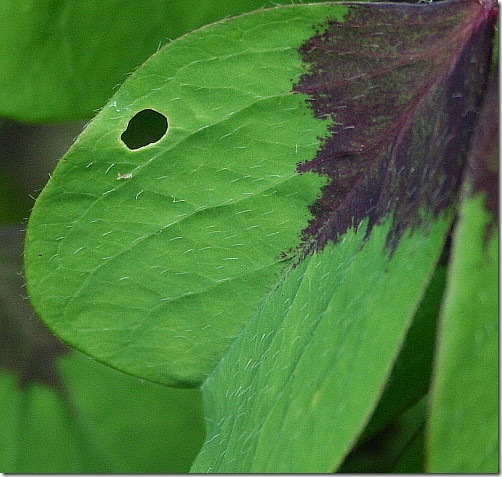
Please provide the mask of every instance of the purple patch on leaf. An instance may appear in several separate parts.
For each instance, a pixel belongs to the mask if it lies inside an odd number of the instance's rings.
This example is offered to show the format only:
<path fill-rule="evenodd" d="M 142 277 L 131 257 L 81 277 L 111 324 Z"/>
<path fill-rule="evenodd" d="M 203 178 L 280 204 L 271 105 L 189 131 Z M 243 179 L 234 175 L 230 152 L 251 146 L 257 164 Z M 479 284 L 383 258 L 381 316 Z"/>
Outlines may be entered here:
<path fill-rule="evenodd" d="M 392 223 L 387 239 L 387 247 L 393 252 L 406 229 L 426 226 L 427 222 L 455 204 L 460 187 L 470 142 L 478 117 L 489 69 L 497 5 L 490 0 L 448 0 L 431 4 L 353 4 L 347 3 L 349 12 L 344 22 L 328 20 L 324 31 L 307 40 L 299 49 L 303 60 L 308 66 L 308 71 L 293 88 L 294 92 L 308 95 L 307 101 L 317 119 L 329 121 L 328 136 L 322 139 L 316 157 L 297 166 L 300 173 L 314 172 L 330 178 L 319 199 L 311 206 L 312 219 L 302 235 L 309 251 L 320 250 L 330 241 L 336 241 L 349 229 L 368 219 L 367 237 L 374 226 L 391 217 Z"/>

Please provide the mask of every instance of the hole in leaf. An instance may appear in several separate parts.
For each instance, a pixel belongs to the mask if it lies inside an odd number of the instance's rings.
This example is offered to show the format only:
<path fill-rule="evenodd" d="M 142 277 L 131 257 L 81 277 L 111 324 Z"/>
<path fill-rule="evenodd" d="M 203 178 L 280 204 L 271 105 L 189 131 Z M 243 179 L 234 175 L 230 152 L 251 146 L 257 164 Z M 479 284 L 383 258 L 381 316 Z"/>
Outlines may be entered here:
<path fill-rule="evenodd" d="M 137 113 L 130 121 L 126 129 L 121 135 L 121 139 L 128 148 L 132 150 L 138 149 L 159 141 L 166 133 L 168 126 L 168 122 L 166 116 L 152 109 L 146 109 Z"/>

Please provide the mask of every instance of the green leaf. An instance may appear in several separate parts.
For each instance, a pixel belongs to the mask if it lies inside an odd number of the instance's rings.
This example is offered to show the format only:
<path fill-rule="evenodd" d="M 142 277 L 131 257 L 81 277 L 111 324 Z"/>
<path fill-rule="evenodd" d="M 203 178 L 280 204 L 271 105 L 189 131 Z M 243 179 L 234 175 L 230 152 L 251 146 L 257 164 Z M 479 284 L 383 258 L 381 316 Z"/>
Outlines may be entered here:
<path fill-rule="evenodd" d="M 290 272 L 239 337 L 214 373 L 209 376 L 203 386 L 208 426 L 208 438 L 192 469 L 196 472 L 330 472 L 337 467 L 348 452 L 373 411 L 403 340 L 418 302 L 440 252 L 449 221 L 441 220 L 432 227 L 430 235 L 417 233 L 402 240 L 391 260 L 383 253 L 390 224 L 375 227 L 370 238 L 361 250 L 365 231 L 347 232 L 342 242 L 308 258 Z"/>
<path fill-rule="evenodd" d="M 117 368 L 156 381 L 177 385 L 197 385 L 207 376 L 278 279 L 292 249 L 300 244 L 299 232 L 308 225 L 308 206 L 313 203 L 326 179 L 313 173 L 297 174 L 296 166 L 314 155 L 326 125 L 312 118 L 301 95 L 291 93 L 292 84 L 304 71 L 297 49 L 312 32 L 312 25 L 329 15 L 341 19 L 347 7 L 321 5 L 277 8 L 213 25 L 172 42 L 137 71 L 86 129 L 56 169 L 32 212 L 27 236 L 26 270 L 31 298 L 39 315 L 68 343 Z M 168 131 L 157 143 L 131 150 L 120 140 L 133 117 L 143 110 L 156 111 L 168 119 Z"/>
<path fill-rule="evenodd" d="M 425 472 L 425 443 L 424 430 L 427 414 L 426 404 L 422 402 L 416 406 L 418 409 L 413 408 L 407 412 L 403 419 L 399 421 L 404 431 L 413 432 L 412 436 L 406 435 L 409 439 L 405 447 L 400 454 L 399 457 L 393 466 L 392 473 L 413 473 L 417 474 Z"/>
<path fill-rule="evenodd" d="M 114 86 L 123 82 L 126 75 L 156 50 L 161 42 L 165 42 L 169 36 L 165 23 L 169 21 L 168 1 L 164 0 L 142 4 L 128 0 L 118 0 L 74 2 L 66 0 L 7 0 L 0 3 L 0 22 L 3 26 L 0 33 L 0 88 L 2 92 L 0 103 L 1 115 L 23 120 L 34 121 L 61 120 L 88 117 L 112 95 Z"/>
<path fill-rule="evenodd" d="M 387 436 L 386 429 L 394 423 L 404 412 L 426 396 L 428 392 L 435 347 L 437 322 L 446 279 L 446 268 L 443 264 L 439 264 L 432 277 L 405 339 L 379 402 L 370 420 L 359 439 L 356 447 L 339 470 L 341 473 L 351 472 L 354 465 L 359 465 L 360 447 L 373 449 L 379 441 L 378 435 L 382 433 Z M 391 463 L 383 455 L 381 459 L 377 459 L 380 463 L 379 471 L 389 471 Z M 366 468 L 367 473 L 373 468 Z"/>
<path fill-rule="evenodd" d="M 487 216 L 483 212 L 482 197 L 465 201 L 461 209 L 461 219 L 456 232 L 457 242 L 454 249 L 454 259 L 450 273 L 450 281 L 440 335 L 441 339 L 436 369 L 432 411 L 429 427 L 429 471 L 453 473 L 461 472 L 484 473 L 496 473 L 498 469 L 498 282 L 498 236 L 492 236 L 487 244 L 483 244 L 483 229 L 487 222 Z"/>
<path fill-rule="evenodd" d="M 332 21 L 325 32 L 315 36 L 301 47 L 311 65 L 311 74 L 304 76 L 296 90 L 311 94 L 314 113 L 320 120 L 335 114 L 330 133 L 314 160 L 300 166 L 301 171 L 315 170 L 332 178 L 313 210 L 315 216 L 305 234 L 313 238 L 312 249 L 319 251 L 292 270 L 272 294 L 203 386 L 208 417 L 208 438 L 191 471 L 200 472 L 328 472 L 336 469 L 365 425 L 378 400 L 447 233 L 450 221 L 441 219 L 441 211 L 454 201 L 475 119 L 465 119 L 464 109 L 450 100 L 454 96 L 478 109 L 489 60 L 491 33 L 491 14 L 469 2 L 446 2 L 431 9 L 393 5 L 354 5 L 345 23 Z M 443 34 L 451 49 L 440 51 L 439 56 L 455 51 L 458 57 L 445 56 L 435 63 L 435 53 L 421 55 L 435 64 L 408 90 L 410 77 L 395 65 L 416 66 L 398 54 L 367 52 L 368 38 L 380 32 L 375 27 L 392 26 L 400 47 L 413 49 L 428 25 L 437 39 Z M 480 81 L 460 94 L 457 74 L 478 76 Z M 367 227 L 354 238 L 351 225 L 365 218 Z M 337 58 L 338 47 L 357 58 Z M 470 66 L 475 50 L 481 61 L 475 70 Z M 464 39 L 445 30 L 446 23 L 455 32 L 463 31 Z M 365 102 L 357 102 L 355 91 L 365 92 Z M 389 112 L 388 103 L 397 104 L 396 117 Z M 409 115 L 411 106 L 413 119 L 400 117 L 400 108 Z M 422 182 L 430 173 L 443 175 Z M 369 61 L 357 70 L 361 57 Z M 359 74 L 345 70 L 350 64 Z M 413 18 L 413 30 L 405 20 Z M 405 40 L 409 35 L 413 40 L 410 47 Z M 387 248 L 390 258 L 381 252 Z M 453 136 L 446 140 L 446 130 Z M 350 115 L 357 117 L 349 124 Z"/>
<path fill-rule="evenodd" d="M 471 152 L 468 186 L 460 211 L 460 217 L 455 231 L 453 253 L 441 324 L 438 356 L 436 361 L 430 420 L 428 428 L 428 471 L 452 473 L 498 473 L 498 408 L 498 380 L 499 376 L 498 361 L 498 179 L 498 104 L 497 79 L 493 78 Z"/>

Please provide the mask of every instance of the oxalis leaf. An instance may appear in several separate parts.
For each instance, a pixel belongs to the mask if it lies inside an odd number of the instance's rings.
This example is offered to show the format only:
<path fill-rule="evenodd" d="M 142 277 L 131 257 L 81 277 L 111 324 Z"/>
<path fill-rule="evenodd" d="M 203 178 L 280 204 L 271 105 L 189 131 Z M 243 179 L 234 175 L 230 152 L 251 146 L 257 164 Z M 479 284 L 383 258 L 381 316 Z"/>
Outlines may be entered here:
<path fill-rule="evenodd" d="M 330 7 L 278 9 L 217 24 L 172 42 L 136 72 L 97 116 L 61 162 L 35 205 L 27 231 L 26 272 L 32 300 L 41 318 L 67 342 L 113 366 L 148 379 L 175 385 L 197 385 L 204 379 L 225 352 L 266 293 L 270 291 L 289 257 L 284 253 L 300 244 L 299 231 L 308 225 L 308 209 L 326 180 L 315 174 L 297 174 L 296 164 L 313 157 L 326 127 L 311 117 L 303 98 L 291 91 L 292 84 L 304 71 L 297 49 L 311 31 L 311 25 L 328 15 Z M 167 120 L 167 132 L 158 142 L 144 146 L 155 139 L 137 134 L 146 121 L 147 133 L 155 123 L 161 136 Z M 340 19 L 346 9 L 341 6 L 335 13 Z"/>
<path fill-rule="evenodd" d="M 292 260 L 297 266 L 290 276 L 327 256 L 356 255 L 364 239 L 378 275 L 388 268 L 388 254 L 395 255 L 406 228 L 419 229 L 405 249 L 421 262 L 408 296 L 409 304 L 395 319 L 405 323 L 419 298 L 448 228 L 448 208 L 454 204 L 464 157 L 483 86 L 490 45 L 492 4 L 458 0 L 432 5 L 319 4 L 275 8 L 221 22 L 172 42 L 138 70 L 88 127 L 62 161 L 34 207 L 27 234 L 26 266 L 30 295 L 39 314 L 64 340 L 114 367 L 146 378 L 174 385 L 197 385 L 210 373 Z M 137 129 L 145 116 L 161 127 L 159 134 L 131 143 L 123 131 Z M 390 274 L 389 285 L 396 286 L 400 281 Z M 350 275 L 347 287 L 361 278 Z M 347 110 L 353 110 L 356 121 L 349 120 Z M 338 248 L 347 234 L 347 248 Z M 350 227 L 367 224 L 354 233 Z M 375 227 L 380 231 L 372 243 Z M 460 72 L 466 80 L 457 81 Z"/>

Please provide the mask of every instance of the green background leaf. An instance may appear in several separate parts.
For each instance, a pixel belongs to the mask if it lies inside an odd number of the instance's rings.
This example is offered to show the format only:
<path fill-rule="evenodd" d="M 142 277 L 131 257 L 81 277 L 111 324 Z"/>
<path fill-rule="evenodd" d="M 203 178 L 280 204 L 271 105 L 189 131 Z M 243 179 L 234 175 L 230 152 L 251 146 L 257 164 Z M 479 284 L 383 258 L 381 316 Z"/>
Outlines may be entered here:
<path fill-rule="evenodd" d="M 187 472 L 204 439 L 204 425 L 201 413 L 200 394 L 197 390 L 181 390 L 168 388 L 125 375 L 102 365 L 81 354 L 74 352 L 58 360 L 58 365 L 66 390 L 63 394 L 40 383 L 21 388 L 14 375 L 0 371 L 0 388 L 2 432 L 0 436 L 0 464 L 2 471 L 10 473 L 169 473 Z"/>
<path fill-rule="evenodd" d="M 202 2 L 194 0 L 159 0 L 144 2 L 132 0 L 88 0 L 84 1 L 62 0 L 3 0 L 0 4 L 0 80 L 0 115 L 24 121 L 57 121 L 91 117 L 112 95 L 117 85 L 123 83 L 127 76 L 163 44 L 193 29 L 228 16 L 242 13 L 263 7 L 265 0 L 234 0 L 230 2 Z M 290 3 L 285 0 L 276 3 Z"/>
<path fill-rule="evenodd" d="M 440 338 L 433 390 L 432 408 L 429 425 L 429 472 L 454 472 L 494 473 L 498 471 L 498 316 L 498 233 L 494 231 L 487 243 L 484 239 L 485 227 L 490 219 L 483 207 L 483 196 L 470 199 L 466 199 L 460 211 L 460 221 L 455 232 L 455 243 L 440 331 Z"/>
<path fill-rule="evenodd" d="M 172 473 L 187 472 L 204 438 L 204 428 L 198 391 L 167 388 L 131 377 L 110 369 L 75 352 L 70 356 L 62 358 L 57 364 L 68 392 L 63 395 L 41 383 L 20 388 L 15 376 L 9 373 L 0 372 L 0 388 L 2 431 L 0 435 L 0 465 L 4 472 L 15 473 L 137 473 Z"/>
<path fill-rule="evenodd" d="M 3 92 L 0 101 L 0 110 L 2 115 L 28 121 L 63 120 L 88 117 L 112 95 L 114 86 L 121 83 L 130 72 L 158 48 L 160 42 L 164 42 L 170 37 L 166 25 L 169 21 L 168 1 L 161 0 L 144 4 L 127 0 L 123 1 L 109 0 L 102 2 L 95 0 L 83 2 L 73 2 L 65 0 L 6 0 L 0 4 L 0 22 L 3 26 L 0 35 L 0 88 Z"/>

